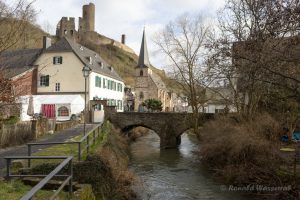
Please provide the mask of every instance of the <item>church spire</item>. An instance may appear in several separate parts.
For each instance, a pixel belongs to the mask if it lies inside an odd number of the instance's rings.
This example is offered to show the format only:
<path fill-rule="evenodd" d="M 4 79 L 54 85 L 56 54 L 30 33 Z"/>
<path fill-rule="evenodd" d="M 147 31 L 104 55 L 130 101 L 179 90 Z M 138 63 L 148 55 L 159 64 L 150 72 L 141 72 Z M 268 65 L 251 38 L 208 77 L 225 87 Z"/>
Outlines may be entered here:
<path fill-rule="evenodd" d="M 138 63 L 137 67 L 144 68 L 150 67 L 150 63 L 149 59 L 147 46 L 145 33 L 145 29 L 144 27 L 142 41 L 140 51 Z"/>

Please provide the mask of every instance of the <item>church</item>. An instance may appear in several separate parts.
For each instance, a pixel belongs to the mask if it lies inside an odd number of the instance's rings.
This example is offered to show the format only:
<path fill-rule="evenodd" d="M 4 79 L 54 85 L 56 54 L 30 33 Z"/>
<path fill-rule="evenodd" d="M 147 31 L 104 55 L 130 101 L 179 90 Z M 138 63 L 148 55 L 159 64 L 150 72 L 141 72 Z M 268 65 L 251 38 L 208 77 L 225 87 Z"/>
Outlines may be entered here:
<path fill-rule="evenodd" d="M 134 111 L 138 111 L 140 112 L 144 111 L 142 104 L 145 100 L 150 99 L 156 99 L 162 101 L 162 111 L 167 112 L 173 111 L 174 107 L 173 100 L 175 96 L 175 93 L 170 92 L 167 88 L 165 84 L 160 77 L 160 76 L 153 72 L 152 71 L 152 67 L 149 60 L 149 56 L 147 46 L 145 31 L 144 28 L 142 39 L 138 62 L 137 66 L 135 68 L 135 93 L 136 97 L 135 98 Z"/>

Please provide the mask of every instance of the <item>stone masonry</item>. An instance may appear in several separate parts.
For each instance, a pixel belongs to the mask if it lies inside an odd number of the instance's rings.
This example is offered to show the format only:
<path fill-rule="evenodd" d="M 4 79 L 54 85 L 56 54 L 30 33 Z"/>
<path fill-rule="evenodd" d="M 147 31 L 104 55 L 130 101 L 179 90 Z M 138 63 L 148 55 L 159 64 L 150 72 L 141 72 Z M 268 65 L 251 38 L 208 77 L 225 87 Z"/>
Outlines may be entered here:
<path fill-rule="evenodd" d="M 187 130 L 193 127 L 192 113 L 168 113 L 164 112 L 154 113 L 125 112 L 125 113 L 110 112 L 106 112 L 106 119 L 125 132 L 133 128 L 140 126 L 150 129 L 154 131 L 159 135 L 160 139 L 160 144 L 161 148 L 174 148 L 181 143 L 181 134 Z M 204 123 L 210 119 L 213 118 L 213 114 L 202 113 L 198 115 L 200 124 Z"/>

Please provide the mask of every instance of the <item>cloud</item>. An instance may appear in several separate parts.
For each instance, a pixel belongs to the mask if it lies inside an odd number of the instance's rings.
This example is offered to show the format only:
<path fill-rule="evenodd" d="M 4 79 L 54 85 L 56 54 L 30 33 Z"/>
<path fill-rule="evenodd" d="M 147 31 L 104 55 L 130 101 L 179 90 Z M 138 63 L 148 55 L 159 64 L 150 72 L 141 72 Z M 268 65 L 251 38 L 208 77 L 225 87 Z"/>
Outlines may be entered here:
<path fill-rule="evenodd" d="M 55 28 L 58 22 L 63 16 L 76 18 L 76 22 L 78 22 L 78 17 L 82 15 L 82 6 L 91 2 L 95 4 L 96 8 L 96 17 L 95 21 L 96 31 L 104 35 L 114 39 L 120 41 L 122 34 L 126 34 L 126 43 L 138 53 L 139 51 L 143 27 L 146 26 L 147 39 L 151 62 L 156 66 L 160 67 L 163 66 L 162 58 L 157 59 L 158 55 L 155 55 L 156 48 L 152 40 L 153 35 L 166 24 L 180 15 L 186 12 L 197 14 L 199 13 L 208 16 L 215 16 L 216 10 L 224 4 L 224 0 L 183 0 L 112 0 L 59 0 L 37 0 L 34 4 L 35 8 L 39 11 L 38 22 L 40 25 L 44 26 L 48 23 L 52 26 L 51 33 L 55 34 Z"/>

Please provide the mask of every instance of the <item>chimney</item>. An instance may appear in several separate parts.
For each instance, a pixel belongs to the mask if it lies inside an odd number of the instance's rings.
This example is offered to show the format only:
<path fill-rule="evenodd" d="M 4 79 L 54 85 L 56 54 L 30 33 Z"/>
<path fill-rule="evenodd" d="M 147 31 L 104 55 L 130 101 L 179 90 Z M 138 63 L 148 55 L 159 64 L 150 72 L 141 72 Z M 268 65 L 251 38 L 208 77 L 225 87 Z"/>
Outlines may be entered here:
<path fill-rule="evenodd" d="M 125 44 L 126 36 L 125 34 L 122 34 L 121 39 L 121 43 L 124 44 Z"/>
<path fill-rule="evenodd" d="M 44 50 L 50 47 L 51 45 L 51 38 L 47 37 L 48 36 L 43 36 L 43 48 Z"/>

